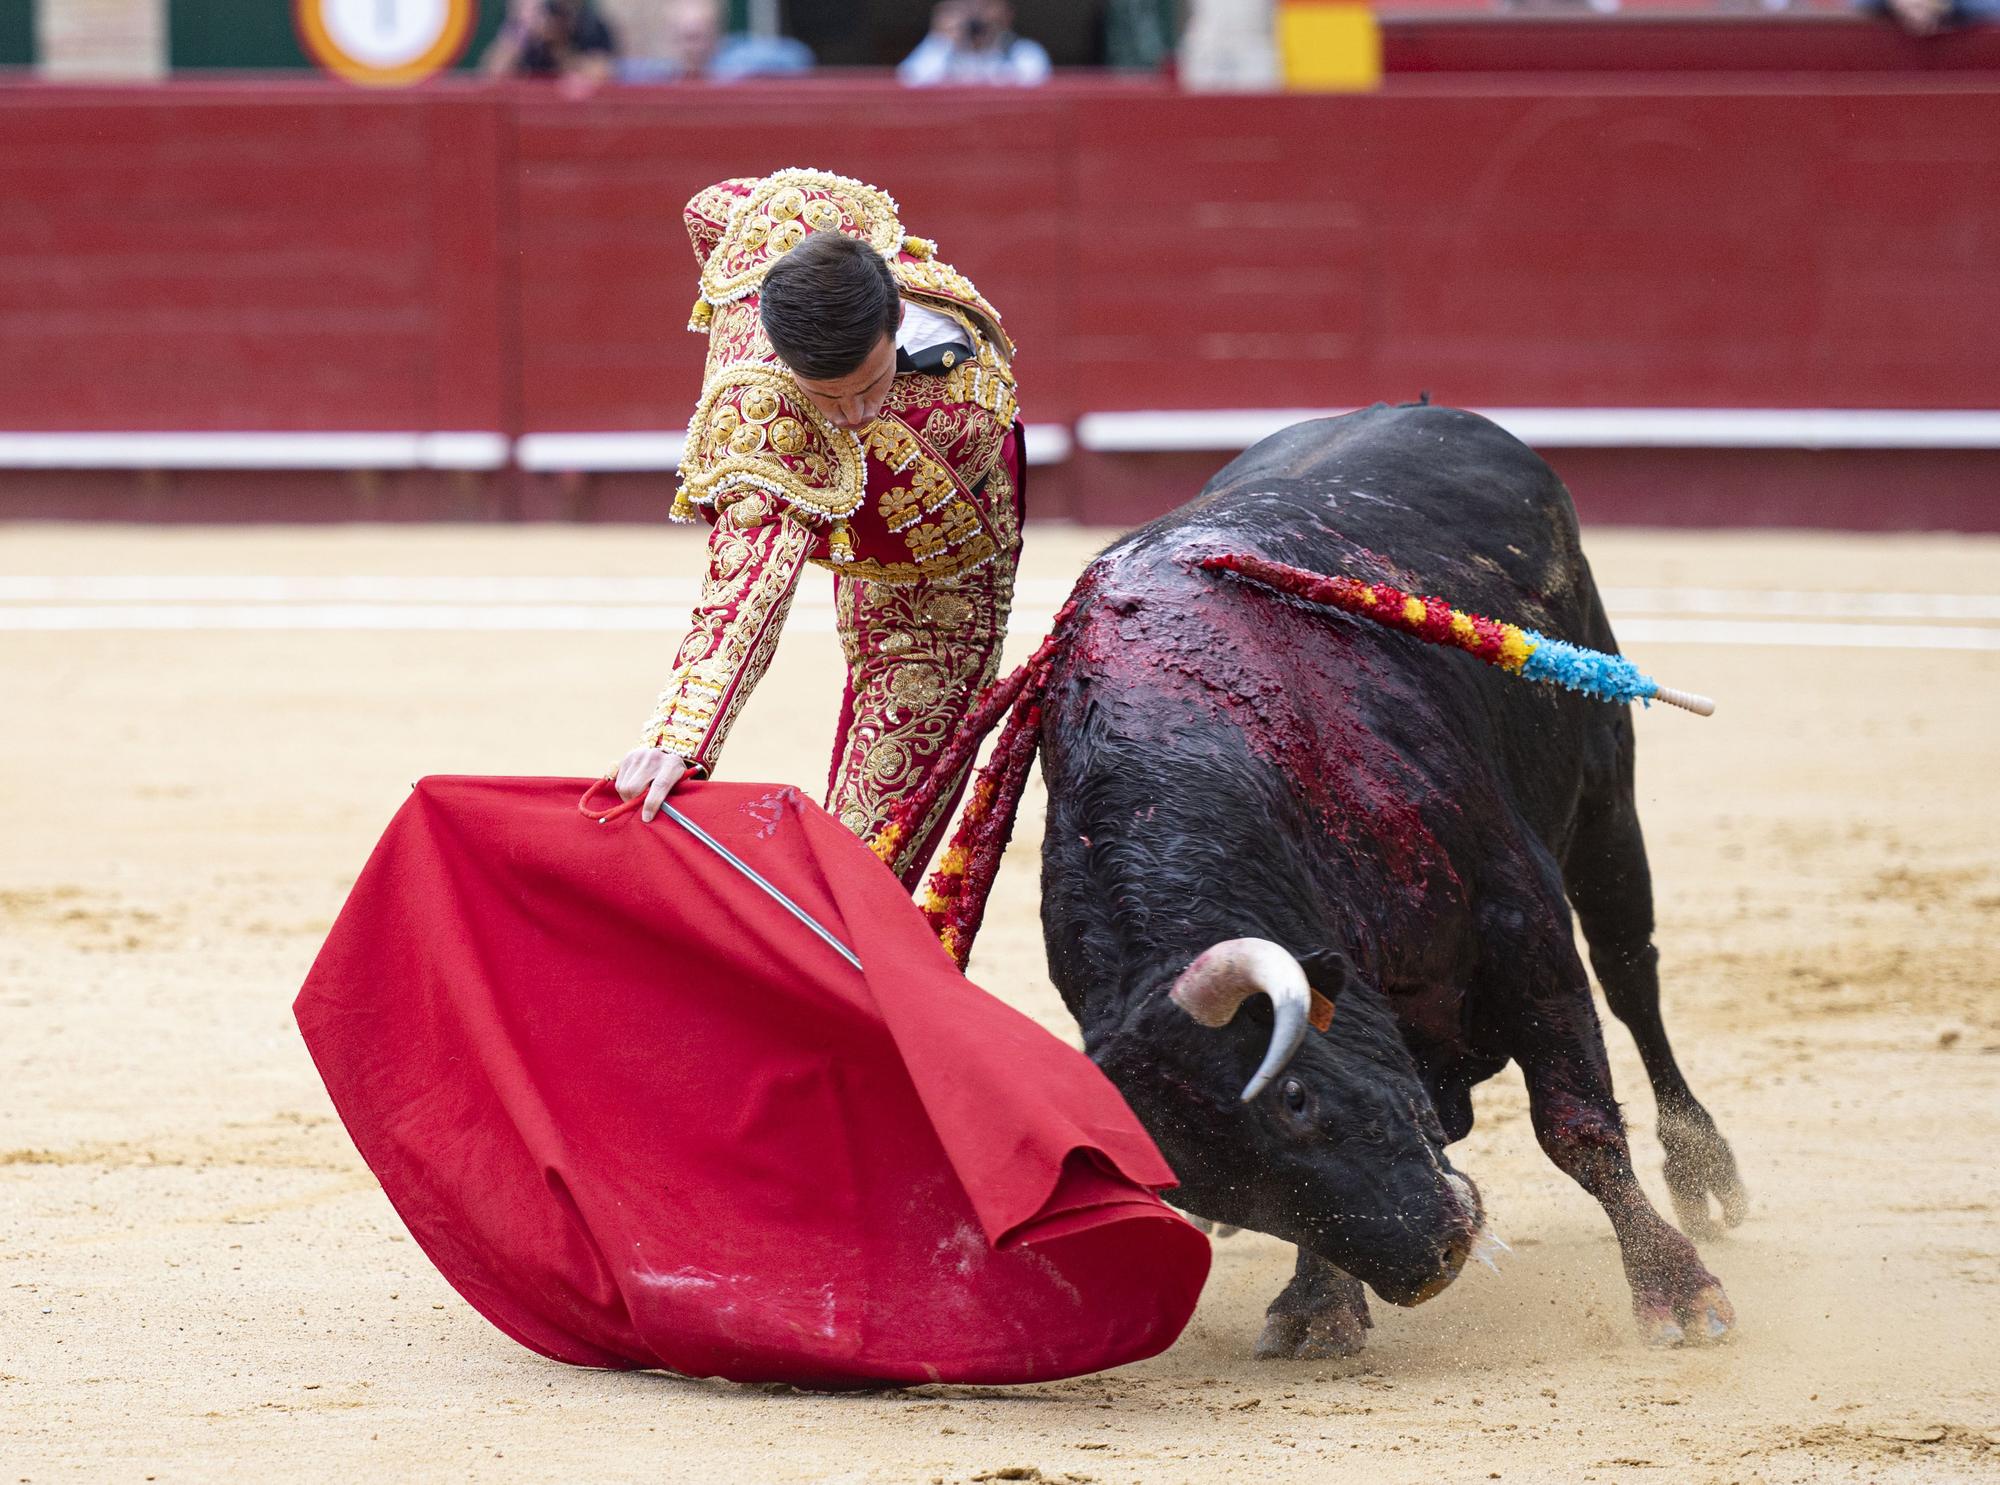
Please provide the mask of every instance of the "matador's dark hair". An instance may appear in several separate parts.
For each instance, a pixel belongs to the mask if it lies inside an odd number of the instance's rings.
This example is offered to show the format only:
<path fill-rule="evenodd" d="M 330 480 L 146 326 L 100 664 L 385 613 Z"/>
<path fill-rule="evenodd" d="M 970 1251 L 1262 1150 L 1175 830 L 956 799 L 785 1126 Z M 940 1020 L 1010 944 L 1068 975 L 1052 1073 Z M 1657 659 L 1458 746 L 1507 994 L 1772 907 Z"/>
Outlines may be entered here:
<path fill-rule="evenodd" d="M 861 240 L 826 230 L 812 233 L 768 269 L 762 283 L 759 313 L 762 325 L 777 354 L 794 372 L 814 380 L 832 380 L 847 376 L 861 366 L 884 333 L 894 338 L 901 314 L 895 278 L 883 257 Z"/>

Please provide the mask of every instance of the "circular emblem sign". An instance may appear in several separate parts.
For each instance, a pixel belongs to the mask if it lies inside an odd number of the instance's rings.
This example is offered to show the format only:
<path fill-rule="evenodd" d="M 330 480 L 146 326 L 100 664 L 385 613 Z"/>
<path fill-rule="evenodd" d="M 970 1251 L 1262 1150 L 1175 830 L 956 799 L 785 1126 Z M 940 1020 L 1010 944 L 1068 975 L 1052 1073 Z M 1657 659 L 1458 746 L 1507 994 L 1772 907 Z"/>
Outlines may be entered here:
<path fill-rule="evenodd" d="M 355 83 L 372 86 L 400 86 L 417 82 L 451 64 L 461 53 L 471 29 L 475 0 L 295 0 L 298 29 L 307 52 L 319 65 Z"/>

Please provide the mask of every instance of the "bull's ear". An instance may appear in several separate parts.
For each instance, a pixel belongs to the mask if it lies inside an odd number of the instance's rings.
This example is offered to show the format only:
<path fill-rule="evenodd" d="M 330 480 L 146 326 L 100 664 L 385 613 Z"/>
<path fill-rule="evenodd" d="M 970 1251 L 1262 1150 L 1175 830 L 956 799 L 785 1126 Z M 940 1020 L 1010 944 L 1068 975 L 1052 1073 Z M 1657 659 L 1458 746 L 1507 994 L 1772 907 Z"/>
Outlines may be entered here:
<path fill-rule="evenodd" d="M 1356 982 L 1357 976 L 1348 958 L 1337 950 L 1315 950 L 1297 956 L 1313 993 L 1309 1019 L 1315 1028 L 1322 1032 L 1329 1030 L 1333 1019 L 1337 999 L 1341 992 Z"/>

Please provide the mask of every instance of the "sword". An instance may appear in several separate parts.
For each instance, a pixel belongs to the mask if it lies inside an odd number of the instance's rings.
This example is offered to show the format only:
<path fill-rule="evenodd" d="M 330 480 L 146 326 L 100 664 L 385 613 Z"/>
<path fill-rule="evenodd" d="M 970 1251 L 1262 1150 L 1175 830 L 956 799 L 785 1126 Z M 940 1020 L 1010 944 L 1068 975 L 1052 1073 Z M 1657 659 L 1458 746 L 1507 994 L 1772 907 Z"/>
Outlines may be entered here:
<path fill-rule="evenodd" d="M 668 802 L 662 802 L 661 811 L 765 893 L 838 953 L 858 972 L 864 968 L 855 953 L 782 891 L 729 849 Z"/>

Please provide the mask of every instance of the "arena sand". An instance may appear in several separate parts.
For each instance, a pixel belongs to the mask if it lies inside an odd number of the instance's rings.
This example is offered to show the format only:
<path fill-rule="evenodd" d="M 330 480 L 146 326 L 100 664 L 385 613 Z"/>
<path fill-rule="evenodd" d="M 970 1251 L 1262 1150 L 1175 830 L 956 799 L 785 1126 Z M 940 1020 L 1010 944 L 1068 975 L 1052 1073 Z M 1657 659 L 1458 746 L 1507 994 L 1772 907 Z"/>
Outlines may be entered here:
<path fill-rule="evenodd" d="M 1264 1306 L 1290 1273 L 1289 1249 L 1256 1235 L 1224 1241 L 1196 1321 L 1168 1355 L 1110 1375 L 1013 1390 L 935 1389 L 833 1397 L 560 1367 L 514 1346 L 457 1300 L 409 1242 L 330 1113 L 287 1008 L 348 884 L 412 778 L 427 772 L 587 773 L 619 753 L 645 713 L 673 646 L 671 634 L 0 632 L 0 1480 L 1135 1481 L 1748 1481 L 2000 1479 L 2000 1201 L 1994 1152 L 2000 1131 L 1999 653 L 1628 644 L 1663 679 L 1722 698 L 1711 722 L 1658 708 L 1639 717 L 1641 793 L 1659 888 L 1669 1016 L 1684 1067 L 1734 1143 L 1756 1204 L 1750 1223 L 1705 1251 L 1739 1307 L 1740 1333 L 1722 1348 L 1659 1353 L 1636 1344 L 1611 1234 L 1599 1211 L 1537 1153 L 1516 1075 L 1486 1086 L 1463 1154 L 1514 1254 L 1415 1312 L 1381 1307 L 1367 1354 L 1345 1363 L 1255 1363 L 1249 1354 Z M 0 530 L 5 573 L 694 574 L 699 552 L 687 534 L 657 530 Z M 1605 584 L 2000 593 L 2000 542 L 1599 533 L 1589 547 Z M 840 678 L 831 634 L 794 632 L 742 723 L 726 766 L 733 775 L 818 782 Z M 1039 805 L 1031 798 L 973 974 L 1062 1036 L 1073 1030 L 1045 979 L 1035 914 Z M 1645 1177 L 1663 1206 L 1651 1103 L 1623 1030 L 1608 1035 Z M 1100 536 L 1035 529 L 1026 572 L 1044 583 L 1073 576 Z"/>

